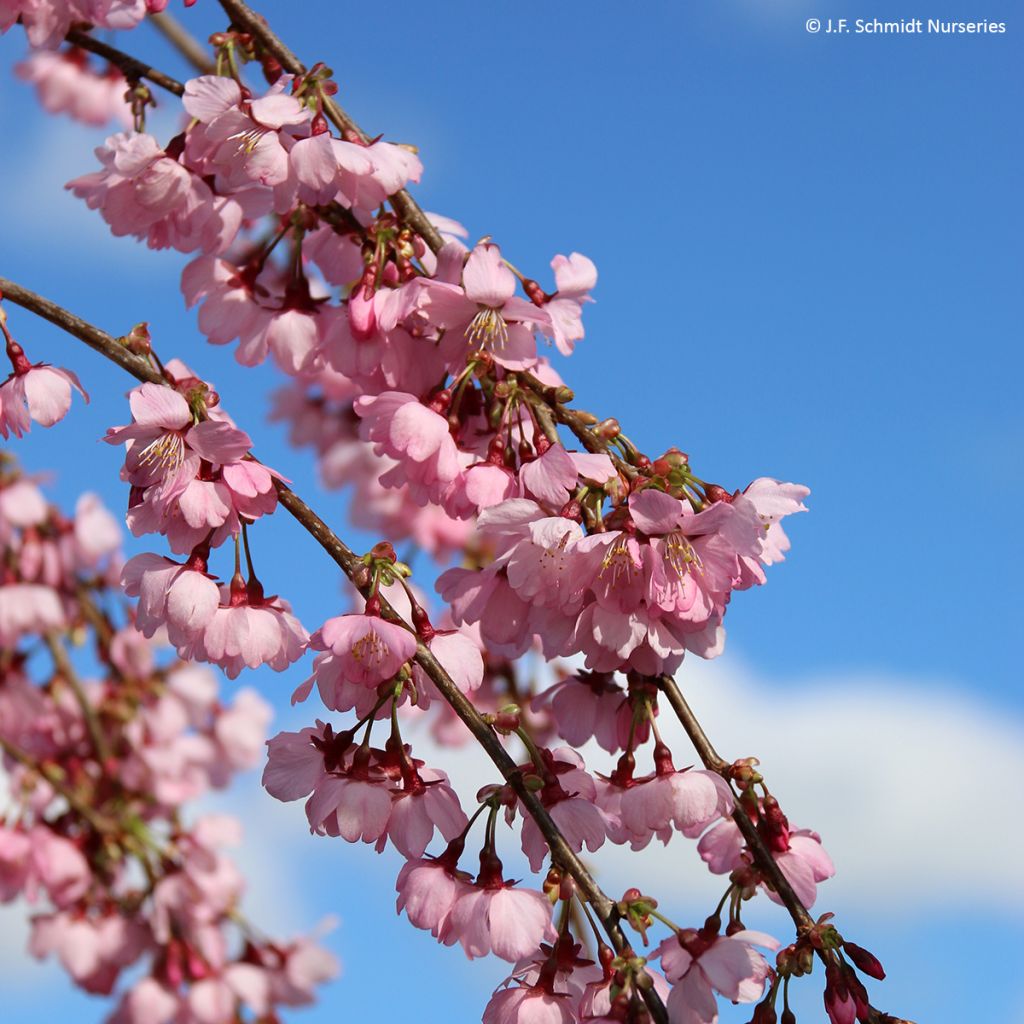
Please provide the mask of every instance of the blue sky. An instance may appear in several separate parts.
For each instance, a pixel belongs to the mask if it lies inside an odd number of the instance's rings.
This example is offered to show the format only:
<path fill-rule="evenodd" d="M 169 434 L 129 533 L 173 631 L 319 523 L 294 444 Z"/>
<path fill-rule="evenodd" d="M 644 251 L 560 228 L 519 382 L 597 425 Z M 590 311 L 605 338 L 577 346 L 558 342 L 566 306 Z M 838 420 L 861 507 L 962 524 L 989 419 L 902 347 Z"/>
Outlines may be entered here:
<path fill-rule="evenodd" d="M 981 884 L 970 867 L 971 831 L 989 829 L 1011 775 L 981 766 L 1019 764 L 1023 704 L 1014 628 L 1022 610 L 1013 562 L 1024 477 L 1020 455 L 1022 156 L 1024 19 L 1010 2 L 886 2 L 884 11 L 831 2 L 729 0 L 692 4 L 395 3 L 387 11 L 310 0 L 261 6 L 296 51 L 335 68 L 342 103 L 368 131 L 419 145 L 427 170 L 418 194 L 425 207 L 461 219 L 474 237 L 493 233 L 513 263 L 545 284 L 551 255 L 578 250 L 595 260 L 601 276 L 578 353 L 561 368 L 585 408 L 617 416 L 630 436 L 651 453 L 673 444 L 688 451 L 699 474 L 731 487 L 765 474 L 808 483 L 811 512 L 793 525 L 794 552 L 759 592 L 740 595 L 729 612 L 729 647 L 707 686 L 745 698 L 732 711 L 794 730 L 784 740 L 734 748 L 724 713 L 719 746 L 738 755 L 778 749 L 779 794 L 794 820 L 821 828 L 840 871 L 820 898 L 891 970 L 878 1003 L 918 1021 L 1024 1020 L 1009 973 L 994 970 L 1003 931 L 1024 904 L 1019 879 L 998 877 L 1022 835 L 1003 825 Z M 148 319 L 162 355 L 179 354 L 216 383 L 228 407 L 257 439 L 257 451 L 340 524 L 342 501 L 319 495 L 310 461 L 285 448 L 280 430 L 260 422 L 272 371 L 241 372 L 227 351 L 204 346 L 176 291 L 181 259 L 110 239 L 103 224 L 58 187 L 94 165 L 88 149 L 103 135 L 42 117 L 28 91 L 5 74 L 0 83 L 4 160 L 2 270 L 118 334 Z M 285 917 L 299 928 L 332 911 L 343 919 L 332 941 L 347 969 L 308 1022 L 372 1010 L 388 1020 L 473 1020 L 499 969 L 468 964 L 393 918 L 389 889 L 397 863 L 364 850 L 304 838 L 300 812 L 279 816 L 265 843 L 290 835 L 280 856 L 261 850 L 268 884 L 292 895 Z M 51 432 L 38 431 L 19 449 L 29 467 L 56 470 L 53 493 L 68 504 L 86 486 L 122 508 L 116 453 L 92 440 L 125 418 L 125 378 L 53 331 L 13 313 L 12 325 L 31 353 L 78 369 L 95 400 Z M 285 590 L 311 628 L 340 605 L 340 590 L 309 541 L 282 518 L 256 533 L 258 562 L 270 588 Z M 827 36 L 804 31 L 807 17 L 1005 20 L 1008 32 L 997 36 Z M 13 1024 L 65 1005 L 61 990 L 24 985 L 13 996 Z M 186 73 L 146 26 L 125 40 L 159 66 Z M 921 845 L 919 874 L 904 862 L 916 820 L 959 854 Z M 902 774 L 873 804 L 856 786 L 880 769 Z M 295 681 L 258 673 L 254 682 L 280 706 Z M 211 1 L 182 15 L 201 33 L 218 27 Z M 379 983 L 383 955 L 407 965 L 408 984 Z M 5 67 L 21 54 L 15 32 L 0 43 Z M 266 806 L 255 793 L 245 798 L 257 831 Z M 77 1002 L 74 1020 L 98 1019 L 99 1006 Z M 975 990 L 970 974 L 986 966 L 987 990 Z M 829 842 L 826 819 L 846 837 L 846 847 Z M 763 923 L 785 934 L 785 921 L 768 910 Z M 903 824 L 880 805 L 900 800 Z M 309 715 L 283 711 L 282 724 L 304 722 Z M 841 800 L 863 814 L 844 823 Z M 804 983 L 816 1004 L 820 978 Z"/>

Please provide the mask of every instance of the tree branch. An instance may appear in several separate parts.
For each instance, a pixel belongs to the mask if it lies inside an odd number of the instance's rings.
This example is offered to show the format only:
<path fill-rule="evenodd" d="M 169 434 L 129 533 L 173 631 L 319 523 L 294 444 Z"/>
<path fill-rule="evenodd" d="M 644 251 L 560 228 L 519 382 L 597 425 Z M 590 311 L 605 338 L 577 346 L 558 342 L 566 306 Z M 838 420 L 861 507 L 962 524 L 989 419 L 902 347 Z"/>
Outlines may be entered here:
<path fill-rule="evenodd" d="M 81 710 L 94 751 L 102 768 L 106 765 L 110 757 L 110 750 L 95 708 L 91 702 L 71 662 L 66 649 L 58 635 L 52 632 L 46 634 L 44 639 L 58 673 L 71 690 Z"/>
<path fill-rule="evenodd" d="M 197 39 L 172 15 L 165 11 L 155 12 L 149 15 L 150 22 L 193 67 L 202 74 L 214 74 L 216 69 L 215 63 L 201 42 Z"/>
<path fill-rule="evenodd" d="M 140 60 L 97 39 L 88 33 L 77 29 L 71 29 L 64 38 L 73 45 L 104 58 L 121 70 L 127 79 L 136 80 L 144 78 L 163 89 L 179 97 L 184 94 L 184 85 L 172 77 Z"/>
<path fill-rule="evenodd" d="M 552 857 L 572 878 L 600 921 L 615 950 L 622 953 L 630 945 L 621 929 L 616 905 L 601 889 L 578 855 L 571 849 L 540 799 L 526 785 L 518 766 L 507 752 L 496 734 L 425 645 L 418 641 L 415 660 L 479 743 L 537 824 L 551 851 Z M 138 379 L 171 386 L 148 363 L 128 352 L 116 339 L 32 291 L 0 277 L 0 289 L 5 297 L 28 310 L 41 315 L 121 366 Z M 364 563 L 297 494 L 280 481 L 275 481 L 280 503 L 320 545 L 365 596 L 369 588 L 356 583 Z M 667 1012 L 659 996 L 652 988 L 643 992 L 644 1000 L 656 1024 L 668 1024 Z M 416 632 L 383 600 L 382 611 L 389 618 Z"/>

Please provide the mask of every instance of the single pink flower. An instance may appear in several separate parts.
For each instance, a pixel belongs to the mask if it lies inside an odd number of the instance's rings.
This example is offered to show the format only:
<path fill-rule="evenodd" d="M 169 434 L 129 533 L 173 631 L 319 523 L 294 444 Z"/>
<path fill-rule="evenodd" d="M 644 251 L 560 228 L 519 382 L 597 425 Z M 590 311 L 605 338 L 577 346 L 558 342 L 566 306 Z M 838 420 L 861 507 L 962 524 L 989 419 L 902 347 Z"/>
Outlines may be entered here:
<path fill-rule="evenodd" d="M 522 369 L 534 366 L 538 362 L 533 334 L 534 327 L 547 328 L 551 322 L 548 312 L 515 295 L 516 277 L 503 261 L 498 246 L 485 242 L 473 248 L 462 270 L 462 286 L 435 278 L 423 279 L 418 286 L 416 305 L 432 326 L 463 339 L 468 349 L 487 349 L 498 363 L 510 369 Z M 439 263 L 452 260 L 453 255 L 461 260 L 463 249 L 459 243 L 449 243 L 439 256 Z"/>
<path fill-rule="evenodd" d="M 422 857 L 436 830 L 450 843 L 465 829 L 468 820 L 461 807 L 458 797 L 443 773 L 422 769 L 413 775 L 402 790 L 394 793 L 387 828 L 387 836 L 398 851 L 409 860 L 416 860 Z"/>
<path fill-rule="evenodd" d="M 593 301 L 588 294 L 595 287 L 597 280 L 597 269 L 589 258 L 575 252 L 568 257 L 557 255 L 550 262 L 555 275 L 557 293 L 542 306 L 550 317 L 551 327 L 547 333 L 551 334 L 559 351 L 566 356 L 571 355 L 576 342 L 585 337 L 582 322 L 582 303 Z"/>
<path fill-rule="evenodd" d="M 361 417 L 360 434 L 364 439 L 375 442 L 375 454 L 389 456 L 397 461 L 397 467 L 380 477 L 383 484 L 392 488 L 408 482 L 416 499 L 423 505 L 431 494 L 439 496 L 460 471 L 458 451 L 450 433 L 448 422 L 442 415 L 423 405 L 413 395 L 392 391 L 386 391 L 376 396 L 361 396 L 354 404 L 355 412 Z"/>
<path fill-rule="evenodd" d="M 75 374 L 68 370 L 42 363 L 30 365 L 18 345 L 17 352 L 12 358 L 14 369 L 9 377 L 0 386 L 0 435 L 6 438 L 12 433 L 19 438 L 28 432 L 32 420 L 44 427 L 52 426 L 64 418 L 70 408 L 72 389 L 77 390 L 88 403 L 89 398 Z"/>
<path fill-rule="evenodd" d="M 409 630 L 384 620 L 378 615 L 346 614 L 326 621 L 320 629 L 311 636 L 310 645 L 315 650 L 330 651 L 337 660 L 337 668 L 344 677 L 352 682 L 372 687 L 393 677 L 405 662 L 412 658 L 416 650 L 416 637 Z"/>
<path fill-rule="evenodd" d="M 579 1021 L 573 1000 L 569 995 L 550 992 L 543 986 L 522 985 L 496 990 L 483 1011 L 482 1024 L 575 1024 Z"/>
<path fill-rule="evenodd" d="M 457 857 L 447 853 L 438 859 L 417 859 L 407 861 L 399 873 L 396 883 L 396 890 L 399 894 L 396 904 L 398 914 L 405 910 L 409 920 L 415 927 L 430 931 L 435 938 L 439 938 L 448 921 L 452 908 L 462 896 L 473 891 L 466 874 L 457 870 Z"/>
<path fill-rule="evenodd" d="M 672 986 L 667 1005 L 670 1020 L 695 1024 L 715 1024 L 718 1018 L 715 992 L 736 1003 L 754 1003 L 761 997 L 770 969 L 764 958 L 753 946 L 760 946 L 773 950 L 778 948 L 778 942 L 767 934 L 746 930 L 725 937 L 706 929 L 686 929 L 664 940 L 653 955 L 659 957 L 666 978 Z"/>
<path fill-rule="evenodd" d="M 315 833 L 340 836 L 348 842 L 374 843 L 386 833 L 391 813 L 393 781 L 357 751 L 354 763 L 344 775 L 329 775 L 318 782 L 306 805 L 306 811 L 311 830 Z"/>
<path fill-rule="evenodd" d="M 285 802 L 307 797 L 326 776 L 324 753 L 324 724 L 318 721 L 316 728 L 307 727 L 297 732 L 282 732 L 267 741 L 268 759 L 263 772 L 262 783 L 272 797 Z"/>
<path fill-rule="evenodd" d="M 236 678 L 243 667 L 254 668 L 266 663 L 277 671 L 282 671 L 302 656 L 308 641 L 308 635 L 302 625 L 291 613 L 290 605 L 280 597 L 265 597 L 260 586 L 254 583 L 247 584 L 236 575 L 230 584 L 221 588 L 221 601 L 205 628 L 178 643 L 179 656 L 185 659 L 213 662 L 219 665 L 231 679 Z"/>
<path fill-rule="evenodd" d="M 447 946 L 459 942 L 470 959 L 493 953 L 500 958 L 513 962 L 534 954 L 542 941 L 553 941 L 556 935 L 551 918 L 551 904 L 542 893 L 534 890 L 514 888 L 512 884 L 502 880 L 502 865 L 495 855 L 484 850 L 481 854 L 481 871 L 474 886 L 459 896 L 441 930 L 440 938 Z"/>

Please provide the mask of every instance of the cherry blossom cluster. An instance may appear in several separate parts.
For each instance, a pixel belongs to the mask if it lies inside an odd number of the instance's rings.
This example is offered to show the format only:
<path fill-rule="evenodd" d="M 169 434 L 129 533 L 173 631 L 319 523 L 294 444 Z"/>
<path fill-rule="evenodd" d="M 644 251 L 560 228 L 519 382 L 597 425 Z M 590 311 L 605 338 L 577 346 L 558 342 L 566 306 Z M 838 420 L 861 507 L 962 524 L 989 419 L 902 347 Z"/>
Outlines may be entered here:
<path fill-rule="evenodd" d="M 98 71 L 84 50 L 73 45 L 61 50 L 36 50 L 16 66 L 16 73 L 22 79 L 34 85 L 41 105 L 49 112 L 55 114 L 63 113 L 84 124 L 102 126 L 114 121 L 126 128 L 133 124 L 133 108 L 126 98 L 129 86 L 121 71 L 110 64 Z"/>
<path fill-rule="evenodd" d="M 252 763 L 264 724 L 263 705 L 244 692 L 224 711 L 204 669 L 154 667 L 149 641 L 166 639 L 182 661 L 215 664 L 231 678 L 263 664 L 284 672 L 312 651 L 312 664 L 292 703 L 317 696 L 324 710 L 311 726 L 270 739 L 263 785 L 279 801 L 303 801 L 311 833 L 398 851 L 397 908 L 416 927 L 473 958 L 493 955 L 513 966 L 483 1012 L 484 1024 L 645 1023 L 662 1003 L 672 1024 L 715 1024 L 718 998 L 755 1005 L 753 1024 L 791 1023 L 787 986 L 818 958 L 826 964 L 825 1007 L 832 1023 L 881 1022 L 855 972 L 883 976 L 875 958 L 805 912 L 835 869 L 816 832 L 792 826 L 750 758 L 716 770 L 689 765 L 663 738 L 663 686 L 689 653 L 707 659 L 722 653 L 731 595 L 761 584 L 790 547 L 781 520 L 805 510 L 806 487 L 765 477 L 728 489 L 699 476 L 683 449 L 643 454 L 614 421 L 580 410 L 549 356 L 573 355 L 598 273 L 580 252 L 550 259 L 550 291 L 517 268 L 490 236 L 468 245 L 466 229 L 441 214 L 410 215 L 405 188 L 424 172 L 413 147 L 366 136 L 337 114 L 331 73 L 322 63 L 295 74 L 235 21 L 212 39 L 215 71 L 181 85 L 182 131 L 165 142 L 144 131 L 146 96 L 129 81 L 131 125 L 96 148 L 99 167 L 67 184 L 118 235 L 191 255 L 180 288 L 210 344 L 229 345 L 245 367 L 271 359 L 288 378 L 272 415 L 288 423 L 292 443 L 314 447 L 325 484 L 352 489 L 351 519 L 385 539 L 347 570 L 355 596 L 308 634 L 283 596 L 268 596 L 254 569 L 250 534 L 278 508 L 285 478 L 252 455 L 252 438 L 225 413 L 215 389 L 179 360 L 159 361 L 143 324 L 119 341 L 152 371 L 129 395 L 131 423 L 109 428 L 105 441 L 124 446 L 129 528 L 135 537 L 162 536 L 171 556 L 149 551 L 120 564 L 111 544 L 88 569 L 137 600 L 128 626 L 95 631 L 106 678 L 79 702 L 80 727 L 60 732 L 74 754 L 68 792 L 43 790 L 103 815 L 116 794 L 117 861 L 105 830 L 85 816 L 67 838 L 89 856 L 91 835 L 104 854 L 101 899 L 95 874 L 67 908 L 29 860 L 14 890 L 44 888 L 60 914 L 70 909 L 92 927 L 133 905 L 146 938 L 125 945 L 153 953 L 153 972 L 126 995 L 115 1020 L 226 1020 L 242 1006 L 262 1016 L 274 1005 L 305 1001 L 330 968 L 313 946 L 273 947 L 250 938 L 236 956 L 219 937 L 232 917 L 239 888 L 217 849 L 226 832 L 218 822 L 182 827 L 177 807 Z M 613 844 L 639 851 L 679 835 L 695 842 L 697 855 L 727 882 L 723 898 L 699 927 L 678 927 L 638 888 L 625 892 L 603 937 L 574 856 Z M 0 602 L 0 639 L 65 630 L 85 615 L 74 543 L 40 547 L 35 523 L 12 522 L 13 586 L 32 589 Z M 48 427 L 66 415 L 77 380 L 69 371 L 31 362 L 3 324 L 12 373 L 0 387 L 0 433 L 22 436 L 32 420 Z M 127 29 L 160 0 L 22 0 L 0 4 L 0 28 L 21 19 L 34 46 L 57 46 L 73 22 Z M 24 66 L 48 109 L 99 122 L 123 109 L 82 95 L 82 58 L 74 52 L 37 52 Z M 483 783 L 467 808 L 430 750 L 467 743 L 474 719 L 515 763 Z M 804 914 L 789 947 L 744 926 L 743 906 L 759 892 Z M 401 541 L 430 553 L 443 568 L 432 604 L 394 550 Z M 47 804 L 32 799 L 10 835 L 46 828 Z M 25 714 L 14 747 L 55 758 Z M 131 855 L 158 876 L 139 894 L 119 867 Z M 669 934 L 643 956 L 621 935 L 617 921 L 635 930 L 646 948 L 653 927 Z M 512 881 L 503 862 L 522 855 L 536 881 Z M 101 967 L 113 988 L 124 955 L 117 943 Z M 116 742 L 101 751 L 96 723 L 117 723 Z M 214 572 L 215 551 L 233 548 L 233 567 Z M 267 84 L 256 88 L 248 64 L 258 65 Z M 93 502 L 81 512 L 111 526 Z M 130 716 L 114 715 L 129 694 Z"/>
<path fill-rule="evenodd" d="M 163 628 L 182 659 L 219 664 L 232 679 L 244 668 L 267 664 L 280 671 L 300 657 L 306 647 L 307 633 L 281 597 L 266 595 L 253 570 L 247 532 L 245 542 L 248 577 L 241 574 L 240 535 L 276 507 L 275 472 L 250 456 L 251 440 L 220 408 L 217 394 L 176 360 L 162 369 L 169 386 L 145 382 L 129 394 L 132 423 L 108 430 L 106 441 L 126 446 L 122 477 L 132 486 L 127 521 L 133 535 L 164 534 L 172 552 L 186 556 L 182 562 L 153 553 L 138 554 L 124 565 L 121 578 L 126 594 L 139 598 L 136 627 L 149 637 Z M 234 574 L 222 585 L 207 571 L 211 550 L 233 539 L 235 553 Z"/>
<path fill-rule="evenodd" d="M 32 909 L 29 951 L 37 958 L 55 957 L 75 984 L 86 992 L 117 997 L 111 1024 L 233 1024 L 244 1011 L 268 1020 L 282 1007 L 309 1004 L 317 986 L 338 973 L 332 956 L 307 937 L 283 942 L 258 936 L 239 914 L 245 880 L 224 849 L 241 841 L 241 823 L 226 816 L 189 814 L 189 803 L 228 784 L 235 773 L 253 768 L 259 758 L 271 709 L 253 690 L 241 689 L 229 704 L 220 702 L 216 677 L 206 669 L 160 658 L 158 646 L 144 638 L 117 607 L 121 530 L 94 496 L 84 495 L 70 518 L 48 503 L 36 484 L 5 457 L 0 467 L 0 737 L 8 795 L 0 814 L 0 902 L 23 898 Z M 80 678 L 69 646 L 87 632 L 94 671 Z"/>

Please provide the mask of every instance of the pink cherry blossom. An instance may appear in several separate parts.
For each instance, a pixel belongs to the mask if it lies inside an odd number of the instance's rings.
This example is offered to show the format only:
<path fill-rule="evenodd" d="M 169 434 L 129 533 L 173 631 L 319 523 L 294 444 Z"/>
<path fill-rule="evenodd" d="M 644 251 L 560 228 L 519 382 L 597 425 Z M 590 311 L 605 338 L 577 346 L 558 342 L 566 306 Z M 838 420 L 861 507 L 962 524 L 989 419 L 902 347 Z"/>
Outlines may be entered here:
<path fill-rule="evenodd" d="M 347 614 L 326 620 L 320 629 L 311 636 L 310 645 L 313 649 L 332 653 L 335 660 L 333 664 L 342 677 L 354 683 L 372 687 L 393 677 L 402 665 L 415 655 L 417 639 L 409 630 L 384 620 L 378 615 Z"/>
<path fill-rule="evenodd" d="M 520 986 L 496 990 L 486 1007 L 482 1017 L 483 1024 L 575 1024 L 579 1020 L 571 998 L 565 994 L 552 993 L 540 986 Z"/>
<path fill-rule="evenodd" d="M 32 420 L 44 427 L 52 426 L 64 418 L 71 405 L 72 389 L 77 390 L 88 403 L 89 399 L 75 374 L 68 370 L 43 364 L 29 364 L 22 354 L 15 362 L 15 368 L 9 377 L 0 386 L 0 436 L 6 438 L 11 434 L 19 438 L 28 432 Z"/>
<path fill-rule="evenodd" d="M 221 600 L 207 626 L 179 645 L 179 655 L 184 658 L 217 663 L 230 678 L 236 678 L 243 667 L 254 668 L 266 663 L 279 672 L 303 656 L 309 637 L 302 625 L 291 613 L 291 606 L 280 597 L 264 597 L 261 587 L 248 586 L 236 576 L 229 585 L 221 588 Z"/>
<path fill-rule="evenodd" d="M 447 946 L 459 942 L 470 959 L 491 953 L 513 963 L 535 952 L 542 941 L 552 941 L 556 935 L 551 920 L 551 904 L 542 893 L 532 890 L 515 888 L 509 883 L 502 881 L 500 862 L 491 854 L 481 853 L 481 873 L 475 885 L 458 897 L 440 931 L 440 938 Z"/>
<path fill-rule="evenodd" d="M 439 938 L 446 925 L 452 909 L 461 896 L 473 891 L 466 874 L 458 871 L 455 864 L 457 857 L 443 856 L 435 860 L 415 859 L 407 861 L 399 873 L 396 884 L 398 895 L 396 906 L 400 914 L 404 909 L 409 920 L 415 927 L 430 931 L 435 938 Z"/>
<path fill-rule="evenodd" d="M 555 275 L 557 291 L 553 297 L 544 303 L 544 309 L 549 314 L 551 322 L 550 332 L 559 351 L 566 356 L 572 355 L 576 342 L 585 337 L 582 322 L 582 303 L 591 301 L 589 293 L 597 283 L 597 270 L 592 261 L 579 253 L 574 252 L 568 257 L 556 255 L 550 263 Z"/>
<path fill-rule="evenodd" d="M 419 402 L 413 395 L 392 391 L 386 391 L 375 397 L 363 396 L 356 400 L 354 410 L 362 419 L 360 433 L 364 438 L 375 443 L 374 452 L 397 460 L 398 465 L 380 478 L 385 486 L 409 485 L 411 493 L 423 505 L 431 494 L 439 496 L 455 478 L 460 469 L 456 446 L 450 434 L 447 419 Z"/>
<path fill-rule="evenodd" d="M 192 636 L 205 630 L 212 621 L 221 603 L 220 587 L 205 571 L 205 558 L 197 557 L 184 565 L 154 554 L 140 554 L 129 560 L 122 570 L 121 581 L 127 595 L 138 599 L 136 624 L 146 637 L 152 637 L 158 628 L 167 625 L 172 644 L 187 643 Z"/>
<path fill-rule="evenodd" d="M 152 136 L 142 133 L 119 133 L 109 137 L 95 152 L 104 169 L 72 180 L 65 186 L 92 209 L 98 209 L 115 236 L 132 235 L 147 242 L 153 248 L 172 247 L 182 252 L 211 251 L 229 244 L 241 224 L 242 210 L 230 201 L 215 197 L 206 182 L 161 148 Z"/>
<path fill-rule="evenodd" d="M 669 1018 L 674 1024 L 715 1024 L 718 1018 L 715 992 L 734 1002 L 748 1003 L 757 1001 L 762 995 L 769 968 L 763 956 L 753 948 L 759 946 L 773 950 L 778 948 L 778 942 L 767 934 L 751 931 L 740 931 L 726 937 L 707 928 L 701 930 L 687 929 L 664 940 L 653 955 L 659 957 L 666 978 L 672 986 L 667 1003 Z"/>
<path fill-rule="evenodd" d="M 425 285 L 428 316 L 436 326 L 465 335 L 469 344 L 489 348 L 500 361 L 507 352 L 518 352 L 523 342 L 516 342 L 516 335 L 521 332 L 529 339 L 529 332 L 523 325 L 547 325 L 549 316 L 526 300 L 515 296 L 516 280 L 511 270 L 504 264 L 499 247 L 489 242 L 475 247 L 469 255 L 462 272 L 462 288 L 428 280 Z"/>
<path fill-rule="evenodd" d="M 436 829 L 446 841 L 454 840 L 467 825 L 467 818 L 453 789 L 444 773 L 428 770 L 408 774 L 409 778 L 401 791 L 394 793 L 387 828 L 387 837 L 398 851 L 409 860 L 421 859 Z"/>

